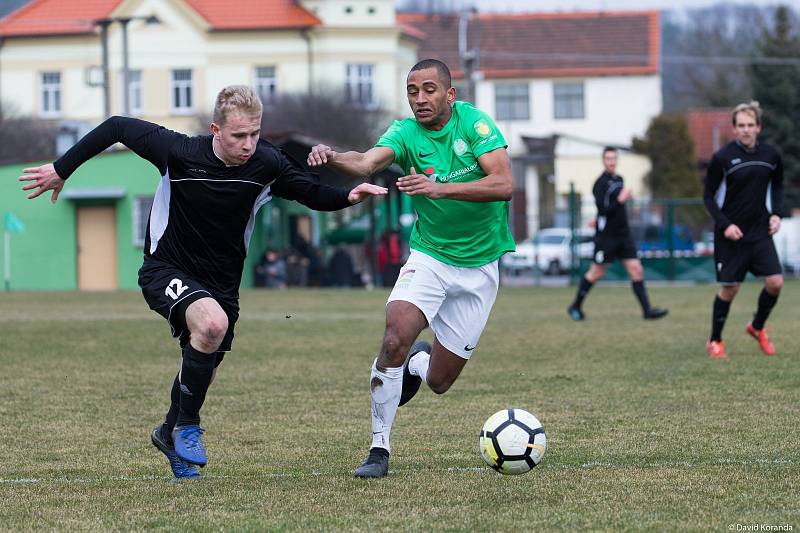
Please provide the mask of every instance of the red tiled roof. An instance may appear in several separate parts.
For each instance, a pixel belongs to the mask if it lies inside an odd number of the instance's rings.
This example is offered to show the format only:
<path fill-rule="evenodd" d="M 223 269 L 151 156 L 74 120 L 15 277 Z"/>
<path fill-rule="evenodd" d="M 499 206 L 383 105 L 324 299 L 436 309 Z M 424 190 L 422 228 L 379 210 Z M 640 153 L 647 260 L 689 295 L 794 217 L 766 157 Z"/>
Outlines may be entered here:
<path fill-rule="evenodd" d="M 236 0 L 232 2 L 226 2 L 218 0 L 183 0 L 202 16 L 211 26 L 215 30 L 303 28 L 317 26 L 322 23 L 315 15 L 292 0 Z"/>
<path fill-rule="evenodd" d="M 92 32 L 94 27 L 93 21 L 99 19 L 108 17 L 121 0 L 33 0 L 0 20 L 0 36 L 7 37 L 18 36 L 80 34 Z"/>
<path fill-rule="evenodd" d="M 83 34 L 92 32 L 95 20 L 109 17 L 122 0 L 34 0 L 0 20 L 0 36 L 8 37 L 21 36 Z M 313 14 L 292 0 L 237 0 L 233 3 L 216 0 L 183 0 L 208 22 L 212 30 L 277 29 L 293 29 L 320 25 L 321 21 Z"/>
<path fill-rule="evenodd" d="M 467 34 L 469 47 L 478 49 L 478 64 L 476 68 L 489 78 L 554 77 L 567 76 L 631 74 L 654 74 L 659 72 L 659 48 L 660 42 L 659 13 L 655 11 L 639 12 L 620 12 L 553 14 L 478 14 L 470 16 Z M 459 15 L 435 15 L 415 13 L 400 13 L 397 17 L 399 23 L 417 28 L 428 35 L 419 48 L 419 57 L 439 58 L 450 66 L 455 78 L 464 78 L 458 52 Z"/>
<path fill-rule="evenodd" d="M 726 109 L 692 109 L 687 111 L 686 116 L 689 133 L 694 143 L 695 159 L 702 163 L 710 162 L 712 154 L 733 139 L 730 111 Z"/>

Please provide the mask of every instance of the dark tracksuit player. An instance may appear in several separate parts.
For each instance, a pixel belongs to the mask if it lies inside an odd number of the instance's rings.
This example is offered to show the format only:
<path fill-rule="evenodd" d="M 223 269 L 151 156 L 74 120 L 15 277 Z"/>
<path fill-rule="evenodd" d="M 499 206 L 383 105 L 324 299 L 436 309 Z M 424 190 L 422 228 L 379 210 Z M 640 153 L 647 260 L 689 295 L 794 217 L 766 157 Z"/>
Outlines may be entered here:
<path fill-rule="evenodd" d="M 637 251 L 630 232 L 625 204 L 632 196 L 630 189 L 625 188 L 622 177 L 616 174 L 618 151 L 612 147 L 606 147 L 603 151 L 603 163 L 605 170 L 592 187 L 598 214 L 596 221 L 595 250 L 592 265 L 581 280 L 574 300 L 567 310 L 570 317 L 576 321 L 585 320 L 585 315 L 581 307 L 584 300 L 593 285 L 604 276 L 610 264 L 621 259 L 631 280 L 632 288 L 641 306 L 644 319 L 659 319 L 667 314 L 668 310 L 650 306 L 644 281 L 642 265 L 637 256 Z"/>
<path fill-rule="evenodd" d="M 746 327 L 746 332 L 757 340 L 760 348 L 766 355 L 774 355 L 775 349 L 764 328 L 765 323 L 779 296 L 783 283 L 782 270 L 772 236 L 780 227 L 780 213 L 782 205 L 783 169 L 781 157 L 776 148 L 758 141 L 761 125 L 761 109 L 756 101 L 736 106 L 732 113 L 732 121 L 735 140 L 715 153 L 710 163 L 705 181 L 704 202 L 715 223 L 714 254 L 717 280 L 721 286 L 713 304 L 711 336 L 705 346 L 710 358 L 726 358 L 722 332 L 731 303 L 748 271 L 757 276 L 765 276 L 765 281 L 753 319 Z"/>
<path fill-rule="evenodd" d="M 274 196 L 298 201 L 315 210 L 338 210 L 363 200 L 366 196 L 386 194 L 386 189 L 365 182 L 350 190 L 323 185 L 278 148 L 259 138 L 262 106 L 253 88 L 231 85 L 218 93 L 210 135 L 190 137 L 141 120 L 113 117 L 93 130 L 53 164 L 26 169 L 20 181 L 33 181 L 22 190 L 37 189 L 27 197 L 34 198 L 52 189 L 51 202 L 55 202 L 66 180 L 81 164 L 118 141 L 155 165 L 161 175 L 150 215 L 144 249 L 144 261 L 139 273 L 139 284 L 149 306 L 169 321 L 173 335 L 181 340 L 182 364 L 171 389 L 171 404 L 164 423 L 156 427 L 151 434 L 152 443 L 167 456 L 176 478 L 198 477 L 198 467 L 207 463 L 199 412 L 218 365 L 231 346 L 238 314 L 238 289 L 257 210 Z"/>

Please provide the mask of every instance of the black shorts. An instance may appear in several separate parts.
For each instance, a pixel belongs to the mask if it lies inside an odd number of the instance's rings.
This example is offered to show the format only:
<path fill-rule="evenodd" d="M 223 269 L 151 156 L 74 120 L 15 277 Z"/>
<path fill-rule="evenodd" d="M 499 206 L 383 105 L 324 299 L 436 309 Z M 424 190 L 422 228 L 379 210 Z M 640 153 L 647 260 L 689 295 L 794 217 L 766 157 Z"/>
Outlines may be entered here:
<path fill-rule="evenodd" d="M 595 248 L 593 258 L 594 262 L 600 264 L 608 264 L 618 260 L 637 259 L 637 250 L 635 244 L 631 238 L 627 237 L 607 237 L 603 236 L 599 237 L 595 236 Z"/>
<path fill-rule="evenodd" d="M 733 241 L 720 235 L 716 235 L 714 253 L 717 282 L 724 284 L 737 284 L 743 282 L 748 271 L 757 276 L 768 276 L 782 274 L 782 269 L 772 237 L 763 238 L 753 242 L 745 242 Z"/>
<path fill-rule="evenodd" d="M 191 303 L 205 297 L 210 297 L 217 301 L 228 317 L 228 330 L 218 350 L 222 352 L 230 351 L 234 335 L 234 327 L 239 315 L 238 301 L 228 298 L 221 298 L 202 284 L 173 266 L 151 258 L 147 258 L 139 271 L 139 283 L 144 297 L 150 308 L 166 318 L 172 328 L 172 336 L 178 338 L 182 349 L 189 342 L 189 332 L 185 319 L 186 310 Z"/>

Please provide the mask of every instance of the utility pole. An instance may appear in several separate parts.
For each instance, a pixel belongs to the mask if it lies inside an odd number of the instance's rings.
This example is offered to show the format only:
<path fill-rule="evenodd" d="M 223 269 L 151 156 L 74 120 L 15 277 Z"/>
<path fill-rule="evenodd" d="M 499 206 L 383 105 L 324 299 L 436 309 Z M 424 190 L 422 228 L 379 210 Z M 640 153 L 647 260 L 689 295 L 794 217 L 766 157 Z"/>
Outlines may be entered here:
<path fill-rule="evenodd" d="M 100 28 L 101 45 L 102 55 L 102 78 L 104 113 L 104 118 L 109 118 L 111 114 L 109 82 L 109 65 L 108 42 L 108 28 L 112 22 L 110 19 L 102 19 L 95 22 Z"/>
<path fill-rule="evenodd" d="M 109 83 L 110 75 L 108 44 L 108 30 L 110 25 L 115 22 L 119 22 L 121 26 L 122 52 L 122 70 L 123 114 L 126 116 L 130 115 L 130 101 L 129 82 L 130 75 L 128 41 L 128 24 L 133 20 L 141 20 L 148 24 L 158 24 L 160 21 L 155 15 L 99 19 L 93 23 L 100 28 L 100 32 L 102 55 L 102 81 L 99 85 L 103 87 L 104 110 L 105 119 L 111 116 L 110 93 L 110 87 Z"/>
<path fill-rule="evenodd" d="M 123 61 L 122 67 L 123 101 L 123 116 L 130 116 L 130 99 L 129 80 L 130 76 L 129 65 L 128 38 L 128 24 L 132 18 L 120 18 L 117 19 L 121 26 L 122 47 Z"/>
<path fill-rule="evenodd" d="M 478 57 L 478 49 L 476 45 L 471 48 L 469 46 L 468 38 L 469 22 L 475 12 L 475 7 L 470 10 L 465 10 L 461 12 L 459 16 L 458 43 L 459 56 L 465 74 L 467 85 L 467 91 L 466 100 L 475 104 L 475 69 Z"/>

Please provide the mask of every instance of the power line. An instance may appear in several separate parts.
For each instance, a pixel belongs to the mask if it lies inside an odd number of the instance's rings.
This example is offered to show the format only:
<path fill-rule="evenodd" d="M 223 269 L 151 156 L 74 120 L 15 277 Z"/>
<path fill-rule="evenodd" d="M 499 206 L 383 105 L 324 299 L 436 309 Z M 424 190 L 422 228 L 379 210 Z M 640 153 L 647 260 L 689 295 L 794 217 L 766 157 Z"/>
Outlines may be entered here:
<path fill-rule="evenodd" d="M 528 60 L 533 62 L 540 61 L 578 61 L 592 63 L 623 63 L 627 65 L 647 65 L 652 57 L 648 54 L 593 54 L 581 53 L 517 52 L 487 51 L 481 50 L 481 58 Z M 662 63 L 681 64 L 747 65 L 752 64 L 776 66 L 793 66 L 800 67 L 800 57 L 789 58 L 754 56 L 707 56 L 685 55 L 664 55 L 659 57 Z"/>

